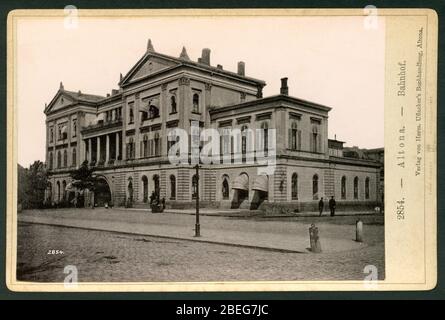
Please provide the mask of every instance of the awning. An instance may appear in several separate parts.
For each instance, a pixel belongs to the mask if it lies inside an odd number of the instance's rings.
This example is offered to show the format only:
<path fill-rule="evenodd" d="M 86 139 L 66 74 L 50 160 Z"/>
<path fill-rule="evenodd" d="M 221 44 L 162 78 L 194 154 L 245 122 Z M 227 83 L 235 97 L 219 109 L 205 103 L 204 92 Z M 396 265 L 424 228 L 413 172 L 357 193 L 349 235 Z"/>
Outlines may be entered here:
<path fill-rule="evenodd" d="M 268 187 L 268 176 L 266 175 L 260 175 L 255 178 L 252 189 L 261 191 L 268 192 L 269 188 Z"/>
<path fill-rule="evenodd" d="M 247 175 L 245 174 L 241 174 L 241 175 L 237 177 L 234 181 L 232 189 L 236 189 L 244 190 L 248 191 L 249 189 L 249 179 Z"/>

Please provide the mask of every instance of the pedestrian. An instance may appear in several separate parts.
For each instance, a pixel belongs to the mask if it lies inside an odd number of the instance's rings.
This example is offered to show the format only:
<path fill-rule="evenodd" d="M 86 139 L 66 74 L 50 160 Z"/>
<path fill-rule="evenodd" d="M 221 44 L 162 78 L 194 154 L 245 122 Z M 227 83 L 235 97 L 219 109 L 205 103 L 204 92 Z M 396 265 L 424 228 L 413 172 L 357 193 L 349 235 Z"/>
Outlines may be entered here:
<path fill-rule="evenodd" d="M 322 196 L 319 202 L 319 216 L 322 216 L 323 211 L 324 207 L 323 197 Z"/>
<path fill-rule="evenodd" d="M 330 214 L 332 218 L 335 214 L 336 204 L 335 198 L 334 200 L 334 196 L 331 196 L 331 198 L 329 201 Z"/>

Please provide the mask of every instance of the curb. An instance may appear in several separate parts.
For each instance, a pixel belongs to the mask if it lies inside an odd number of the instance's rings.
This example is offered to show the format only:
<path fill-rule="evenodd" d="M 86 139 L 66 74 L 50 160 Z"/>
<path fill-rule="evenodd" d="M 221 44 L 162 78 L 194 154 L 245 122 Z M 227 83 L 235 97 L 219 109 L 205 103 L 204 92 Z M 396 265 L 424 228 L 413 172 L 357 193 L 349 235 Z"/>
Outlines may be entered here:
<path fill-rule="evenodd" d="M 280 248 L 264 247 L 251 245 L 247 245 L 234 243 L 229 243 L 217 241 L 207 240 L 201 240 L 179 237 L 156 235 L 144 233 L 132 232 L 119 231 L 103 229 L 99 228 L 89 227 L 74 226 L 55 223 L 43 222 L 24 221 L 19 219 L 18 222 L 21 223 L 43 225 L 60 227 L 78 229 L 98 231 L 129 235 L 145 236 L 166 239 L 187 241 L 221 245 L 225 245 L 244 248 L 253 249 L 257 249 L 276 252 L 306 254 L 311 252 L 304 252 L 296 250 L 284 249 Z"/>

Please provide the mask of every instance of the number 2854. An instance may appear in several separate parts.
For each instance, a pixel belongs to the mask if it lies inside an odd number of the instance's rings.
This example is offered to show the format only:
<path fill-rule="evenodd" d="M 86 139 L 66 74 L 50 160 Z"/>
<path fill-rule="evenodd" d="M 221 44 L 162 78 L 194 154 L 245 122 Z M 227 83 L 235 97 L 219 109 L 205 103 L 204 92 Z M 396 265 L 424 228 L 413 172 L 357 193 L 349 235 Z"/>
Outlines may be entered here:
<path fill-rule="evenodd" d="M 64 254 L 64 251 L 63 250 L 49 249 L 47 252 L 48 255 L 60 255 Z"/>
<path fill-rule="evenodd" d="M 396 203 L 396 209 L 397 219 L 399 220 L 403 220 L 405 217 L 405 200 L 403 197 L 401 200 L 397 200 Z"/>

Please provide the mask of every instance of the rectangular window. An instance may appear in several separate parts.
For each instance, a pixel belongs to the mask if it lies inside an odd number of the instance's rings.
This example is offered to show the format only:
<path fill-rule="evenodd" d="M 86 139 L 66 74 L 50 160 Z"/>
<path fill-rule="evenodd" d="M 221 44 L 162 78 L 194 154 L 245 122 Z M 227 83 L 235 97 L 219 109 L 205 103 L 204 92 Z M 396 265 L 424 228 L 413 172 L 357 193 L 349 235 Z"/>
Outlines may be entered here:
<path fill-rule="evenodd" d="M 129 119 L 128 123 L 130 124 L 134 123 L 134 103 L 129 103 Z"/>
<path fill-rule="evenodd" d="M 72 122 L 72 137 L 76 137 L 77 133 L 77 119 L 73 119 Z"/>

